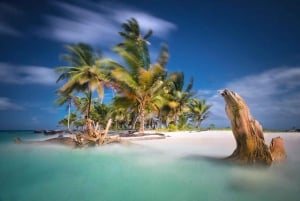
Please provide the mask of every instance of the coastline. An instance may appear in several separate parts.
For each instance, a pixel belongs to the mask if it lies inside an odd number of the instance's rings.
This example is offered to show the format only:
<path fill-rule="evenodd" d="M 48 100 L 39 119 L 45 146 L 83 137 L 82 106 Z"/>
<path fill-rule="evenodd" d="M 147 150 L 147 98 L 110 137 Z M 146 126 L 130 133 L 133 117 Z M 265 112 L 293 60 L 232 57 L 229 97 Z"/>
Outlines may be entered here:
<path fill-rule="evenodd" d="M 235 140 L 232 131 L 203 131 L 199 132 L 193 131 L 179 131 L 175 132 L 161 132 L 167 136 L 165 139 L 139 140 L 132 141 L 135 144 L 140 145 L 159 151 L 169 154 L 177 156 L 194 155 L 199 155 L 211 157 L 226 157 L 230 155 L 234 150 L 236 146 Z M 300 141 L 300 137 L 299 133 L 285 132 L 267 132 L 263 134 L 265 138 L 265 143 L 269 146 L 272 138 L 279 136 L 283 138 L 288 154 L 294 149 L 299 149 L 297 145 Z"/>
<path fill-rule="evenodd" d="M 183 157 L 189 155 L 195 155 L 209 157 L 223 158 L 231 155 L 236 147 L 236 143 L 232 131 L 208 130 L 210 131 L 187 131 L 165 132 L 159 132 L 159 134 L 164 134 L 166 137 L 159 136 L 157 131 L 146 131 L 147 136 L 135 137 L 122 137 L 120 138 L 131 142 L 131 144 L 137 145 L 140 147 L 148 148 L 150 153 L 152 151 L 158 151 L 168 155 Z M 266 145 L 270 146 L 271 139 L 279 136 L 283 138 L 288 157 L 289 157 L 289 153 L 300 153 L 300 146 L 298 149 L 298 145 L 300 142 L 300 132 L 265 132 L 264 135 Z M 51 139 L 59 136 L 58 134 L 52 135 L 38 135 L 34 134 L 26 137 L 24 134 L 21 138 L 25 141 L 39 141 Z M 13 137 L 8 134 L 10 144 L 13 140 Z M 64 134 L 64 137 L 71 137 L 71 134 Z M 107 146 L 97 148 L 102 149 Z M 157 135 L 150 135 L 155 134 Z"/>
<path fill-rule="evenodd" d="M 300 177 L 298 173 L 300 166 L 300 137 L 299 133 L 264 133 L 267 145 L 273 137 L 281 136 L 284 140 L 287 150 L 288 159 L 286 163 L 273 165 L 269 168 L 246 168 L 242 166 L 223 165 L 219 159 L 229 156 L 235 148 L 235 141 L 231 131 L 207 131 L 197 132 L 181 131 L 179 132 L 163 132 L 168 137 L 164 139 L 133 141 L 127 145 L 116 144 L 82 149 L 71 149 L 64 146 L 45 145 L 15 145 L 11 141 L 0 147 L 0 161 L 2 161 L 0 169 L 0 177 L 9 178 L 2 188 L 1 200 L 48 200 L 79 200 L 83 201 L 98 200 L 100 195 L 101 200 L 166 200 L 171 199 L 176 200 L 230 200 L 234 201 L 243 200 L 283 200 L 288 197 L 296 201 L 299 196 Z M 31 134 L 31 138 L 48 138 L 49 136 Z"/>

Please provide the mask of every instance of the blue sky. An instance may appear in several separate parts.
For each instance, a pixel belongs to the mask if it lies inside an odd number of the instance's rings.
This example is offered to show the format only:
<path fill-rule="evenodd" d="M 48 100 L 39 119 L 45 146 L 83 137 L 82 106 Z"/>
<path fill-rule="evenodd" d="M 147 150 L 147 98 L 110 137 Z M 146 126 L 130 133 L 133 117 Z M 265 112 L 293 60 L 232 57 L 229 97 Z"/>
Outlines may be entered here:
<path fill-rule="evenodd" d="M 198 98 L 204 97 L 212 105 L 210 118 L 205 121 L 204 125 L 214 124 L 219 127 L 230 126 L 224 110 L 225 103 L 216 90 L 228 88 L 237 92 L 244 98 L 250 107 L 253 116 L 260 121 L 264 128 L 287 129 L 294 127 L 300 127 L 300 67 L 300 2 L 296 0 L 279 1 L 275 0 L 251 1 L 227 1 L 217 0 L 213 1 L 189 0 L 158 1 L 154 0 L 104 1 L 72 0 L 64 1 L 0 0 L 0 129 L 49 129 L 56 128 L 57 122 L 65 116 L 66 112 L 64 107 L 59 108 L 55 106 L 55 91 L 61 85 L 55 83 L 57 76 L 52 69 L 63 64 L 59 57 L 64 52 L 64 45 L 72 43 L 85 42 L 92 44 L 96 49 L 102 50 L 105 57 L 118 58 L 110 49 L 121 40 L 117 32 L 122 30 L 120 25 L 132 16 L 138 20 L 143 31 L 153 29 L 154 33 L 150 40 L 150 49 L 153 62 L 163 42 L 169 46 L 170 54 L 170 60 L 167 68 L 169 72 L 185 71 L 186 83 L 191 76 L 195 78 L 194 90 L 198 91 Z M 109 101 L 111 94 L 107 93 L 105 100 Z"/>

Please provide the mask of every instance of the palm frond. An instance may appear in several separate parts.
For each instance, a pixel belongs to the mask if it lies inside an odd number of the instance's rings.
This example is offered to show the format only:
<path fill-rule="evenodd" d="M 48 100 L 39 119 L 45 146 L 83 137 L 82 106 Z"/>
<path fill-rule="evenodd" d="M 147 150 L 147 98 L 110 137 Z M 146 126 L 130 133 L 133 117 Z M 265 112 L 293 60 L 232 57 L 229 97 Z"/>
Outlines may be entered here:
<path fill-rule="evenodd" d="M 115 68 L 111 73 L 111 74 L 115 81 L 116 80 L 118 84 L 123 86 L 123 89 L 128 90 L 137 90 L 137 89 L 139 85 L 135 80 L 133 77 L 126 69 L 122 68 Z"/>
<path fill-rule="evenodd" d="M 186 89 L 185 92 L 190 92 L 193 86 L 194 81 L 193 77 L 191 77 Z"/>
<path fill-rule="evenodd" d="M 153 33 L 154 32 L 150 29 L 143 37 L 144 40 L 147 40 Z"/>
<path fill-rule="evenodd" d="M 168 47 L 165 45 L 164 44 L 161 48 L 161 50 L 158 58 L 157 61 L 163 68 L 165 68 L 168 62 L 169 58 L 169 54 Z"/>
<path fill-rule="evenodd" d="M 133 74 L 137 74 L 139 68 L 142 67 L 142 63 L 141 62 L 136 56 L 137 55 L 132 54 L 132 52 L 126 51 L 124 48 L 116 47 L 115 46 L 114 51 L 115 51 L 122 57 L 127 64 L 127 65 L 129 69 L 132 73 Z"/>

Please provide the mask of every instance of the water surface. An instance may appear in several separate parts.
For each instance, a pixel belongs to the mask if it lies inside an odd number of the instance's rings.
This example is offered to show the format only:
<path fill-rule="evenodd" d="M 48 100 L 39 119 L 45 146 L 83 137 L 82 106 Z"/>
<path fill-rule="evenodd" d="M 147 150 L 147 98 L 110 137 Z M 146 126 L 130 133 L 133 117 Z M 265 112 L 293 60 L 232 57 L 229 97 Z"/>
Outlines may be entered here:
<path fill-rule="evenodd" d="M 164 153 L 139 146 L 127 147 L 116 145 L 99 148 L 85 149 L 72 149 L 56 146 L 15 145 L 9 137 L 15 134 L 1 133 L 0 154 L 0 201 L 51 201 L 55 200 L 90 201 L 96 200 L 110 201 L 114 200 L 131 201 L 161 201 L 172 200 L 176 201 L 209 200 L 221 201 L 260 200 L 280 201 L 285 200 L 299 200 L 300 180 L 299 172 L 300 164 L 298 157 L 300 153 L 299 148 L 292 146 L 288 149 L 290 153 L 288 163 L 283 165 L 275 165 L 270 168 L 248 168 L 223 164 L 217 161 L 205 158 L 189 156 L 183 157 L 176 157 L 172 154 Z M 29 139 L 37 135 L 29 133 L 23 133 L 22 137 Z"/>

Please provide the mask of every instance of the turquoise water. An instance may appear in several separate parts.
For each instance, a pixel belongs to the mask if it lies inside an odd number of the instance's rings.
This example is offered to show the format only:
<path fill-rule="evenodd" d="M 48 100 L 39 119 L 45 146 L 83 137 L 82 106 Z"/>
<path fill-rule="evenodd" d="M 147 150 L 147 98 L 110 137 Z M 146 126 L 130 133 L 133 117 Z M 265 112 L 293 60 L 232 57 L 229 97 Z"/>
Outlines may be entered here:
<path fill-rule="evenodd" d="M 299 170 L 300 172 L 299 148 L 292 148 L 288 150 L 291 154 L 288 163 L 284 165 L 276 165 L 269 168 L 249 168 L 227 165 L 200 157 L 175 157 L 169 154 L 156 151 L 141 147 L 126 147 L 118 145 L 80 150 L 56 146 L 49 146 L 15 145 L 9 136 L 18 135 L 29 139 L 37 135 L 30 133 L 2 133 L 0 137 L 0 201 L 58 201 L 62 200 L 83 201 L 115 201 L 119 200 L 126 201 L 164 201 L 168 200 L 183 201 L 213 200 L 217 201 L 260 200 L 280 201 L 285 200 L 299 200 L 300 181 Z"/>

